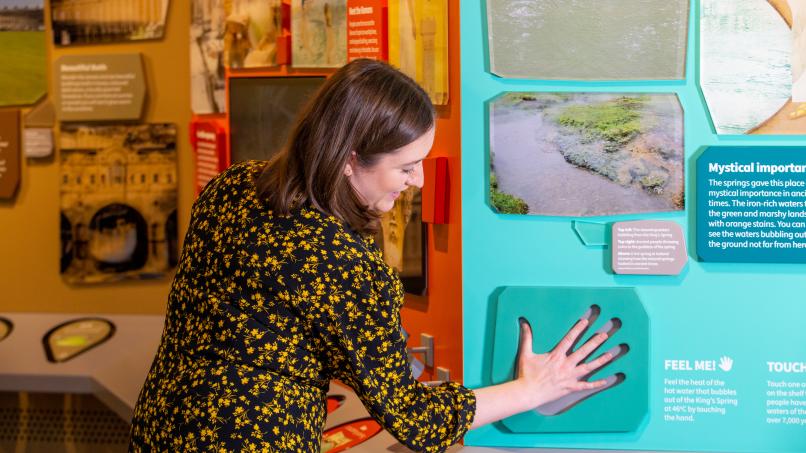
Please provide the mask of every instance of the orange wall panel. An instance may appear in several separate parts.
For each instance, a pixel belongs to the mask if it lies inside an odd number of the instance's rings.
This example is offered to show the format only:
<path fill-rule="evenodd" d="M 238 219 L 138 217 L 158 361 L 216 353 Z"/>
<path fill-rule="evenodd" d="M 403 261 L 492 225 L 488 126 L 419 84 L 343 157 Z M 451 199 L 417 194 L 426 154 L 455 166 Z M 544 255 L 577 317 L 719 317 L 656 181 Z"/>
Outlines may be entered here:
<path fill-rule="evenodd" d="M 408 296 L 402 312 L 404 326 L 410 335 L 409 346 L 419 346 L 421 332 L 434 335 L 435 355 L 435 367 L 448 368 L 452 380 L 462 381 L 462 286 L 461 197 L 461 132 L 459 0 L 448 0 L 449 5 L 448 30 L 449 68 L 449 104 L 437 107 L 438 117 L 435 141 L 430 157 L 447 157 L 449 162 L 449 223 L 441 225 L 428 225 L 428 288 L 426 297 Z M 427 367 L 421 380 L 436 380 L 435 369 Z"/>
<path fill-rule="evenodd" d="M 459 0 L 449 0 L 449 104 L 444 106 L 436 106 L 438 115 L 435 140 L 430 157 L 447 157 L 449 161 L 449 223 L 441 225 L 428 225 L 428 279 L 426 296 L 407 295 L 402 314 L 404 326 L 410 335 L 409 347 L 419 346 L 421 332 L 434 336 L 435 353 L 435 368 L 426 368 L 421 380 L 436 380 L 436 366 L 449 369 L 452 380 L 461 380 L 462 372 L 461 348 L 462 344 L 462 332 L 461 227 L 461 151 L 459 19 Z M 293 68 L 289 64 L 268 68 L 228 70 L 226 87 L 227 105 L 229 105 L 229 79 L 239 77 L 327 76 L 336 71 L 331 69 L 307 69 Z"/>

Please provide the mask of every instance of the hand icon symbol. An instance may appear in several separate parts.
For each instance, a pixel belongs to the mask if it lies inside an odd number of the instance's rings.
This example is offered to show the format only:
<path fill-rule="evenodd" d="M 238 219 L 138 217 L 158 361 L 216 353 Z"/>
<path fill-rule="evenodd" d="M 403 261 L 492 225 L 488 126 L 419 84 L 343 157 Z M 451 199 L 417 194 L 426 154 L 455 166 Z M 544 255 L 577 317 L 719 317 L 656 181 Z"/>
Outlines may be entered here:
<path fill-rule="evenodd" d="M 730 371 L 731 370 L 733 365 L 733 360 L 729 357 L 725 356 L 721 356 L 719 364 L 719 368 L 726 372 Z"/>

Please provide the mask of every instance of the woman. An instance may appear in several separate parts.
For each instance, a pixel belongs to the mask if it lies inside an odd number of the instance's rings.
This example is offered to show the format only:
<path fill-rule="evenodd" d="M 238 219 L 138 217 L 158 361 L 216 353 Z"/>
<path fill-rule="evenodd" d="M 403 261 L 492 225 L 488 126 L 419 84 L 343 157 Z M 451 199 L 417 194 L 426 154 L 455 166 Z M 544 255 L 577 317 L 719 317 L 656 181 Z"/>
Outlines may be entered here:
<path fill-rule="evenodd" d="M 586 365 L 576 365 L 605 339 L 600 334 L 569 356 L 559 352 L 535 356 L 527 346 L 520 354 L 517 381 L 473 391 L 453 382 L 431 389 L 412 379 L 398 317 L 404 294 L 399 279 L 383 260 L 372 239 L 382 213 L 390 210 L 403 189 L 423 184 L 422 163 L 434 140 L 435 114 L 427 94 L 408 77 L 384 63 L 357 59 L 332 75 L 301 116 L 284 151 L 267 164 L 253 161 L 233 166 L 207 185 L 194 205 L 180 264 L 172 287 L 162 342 L 135 409 L 130 451 L 252 450 L 318 452 L 326 410 L 328 380 L 336 378 L 353 387 L 373 417 L 410 449 L 438 452 L 459 441 L 467 430 L 540 405 L 576 390 L 601 387 L 604 382 L 578 382 L 579 378 L 609 360 L 608 354 Z M 582 320 L 564 341 L 567 351 L 586 325 Z M 528 329 L 524 331 L 524 345 L 531 345 Z"/>

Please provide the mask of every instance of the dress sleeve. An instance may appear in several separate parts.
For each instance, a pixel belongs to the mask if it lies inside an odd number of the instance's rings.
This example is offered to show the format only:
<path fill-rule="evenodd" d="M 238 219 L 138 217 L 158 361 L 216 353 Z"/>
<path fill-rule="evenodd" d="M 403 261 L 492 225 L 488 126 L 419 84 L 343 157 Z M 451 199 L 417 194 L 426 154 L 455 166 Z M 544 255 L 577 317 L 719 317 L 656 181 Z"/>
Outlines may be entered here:
<path fill-rule="evenodd" d="M 415 451 L 441 452 L 461 440 L 471 424 L 475 413 L 475 396 L 471 390 L 452 382 L 435 387 L 427 387 L 414 379 L 408 364 L 405 341 L 402 334 L 399 313 L 400 281 L 385 275 L 377 278 L 367 265 L 359 262 L 335 269 L 329 289 L 326 313 L 322 313 L 322 334 L 329 351 L 329 366 L 334 377 L 352 387 L 370 413 L 382 426 L 407 447 Z"/>

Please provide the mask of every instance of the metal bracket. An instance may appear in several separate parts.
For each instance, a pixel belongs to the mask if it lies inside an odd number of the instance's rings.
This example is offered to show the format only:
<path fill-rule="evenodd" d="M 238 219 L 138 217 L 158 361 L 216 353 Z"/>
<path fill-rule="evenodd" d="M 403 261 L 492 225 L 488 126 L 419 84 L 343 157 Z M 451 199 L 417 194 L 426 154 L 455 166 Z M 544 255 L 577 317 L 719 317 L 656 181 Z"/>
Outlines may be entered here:
<path fill-rule="evenodd" d="M 411 354 L 418 353 L 424 353 L 424 362 L 426 366 L 430 367 L 434 367 L 434 337 L 431 335 L 423 333 L 421 336 L 421 345 L 416 347 L 408 348 L 408 352 Z"/>
<path fill-rule="evenodd" d="M 438 366 L 437 369 L 437 381 L 425 381 L 422 383 L 430 387 L 436 387 L 441 385 L 451 380 L 451 370 Z"/>
<path fill-rule="evenodd" d="M 425 385 L 431 387 L 435 387 L 443 384 L 450 381 L 450 373 L 449 369 L 442 367 L 436 367 L 436 380 L 431 381 L 427 381 L 421 382 Z"/>
<path fill-rule="evenodd" d="M 449 369 L 442 367 L 437 367 L 436 370 L 436 380 L 446 382 L 450 381 L 450 373 Z"/>

